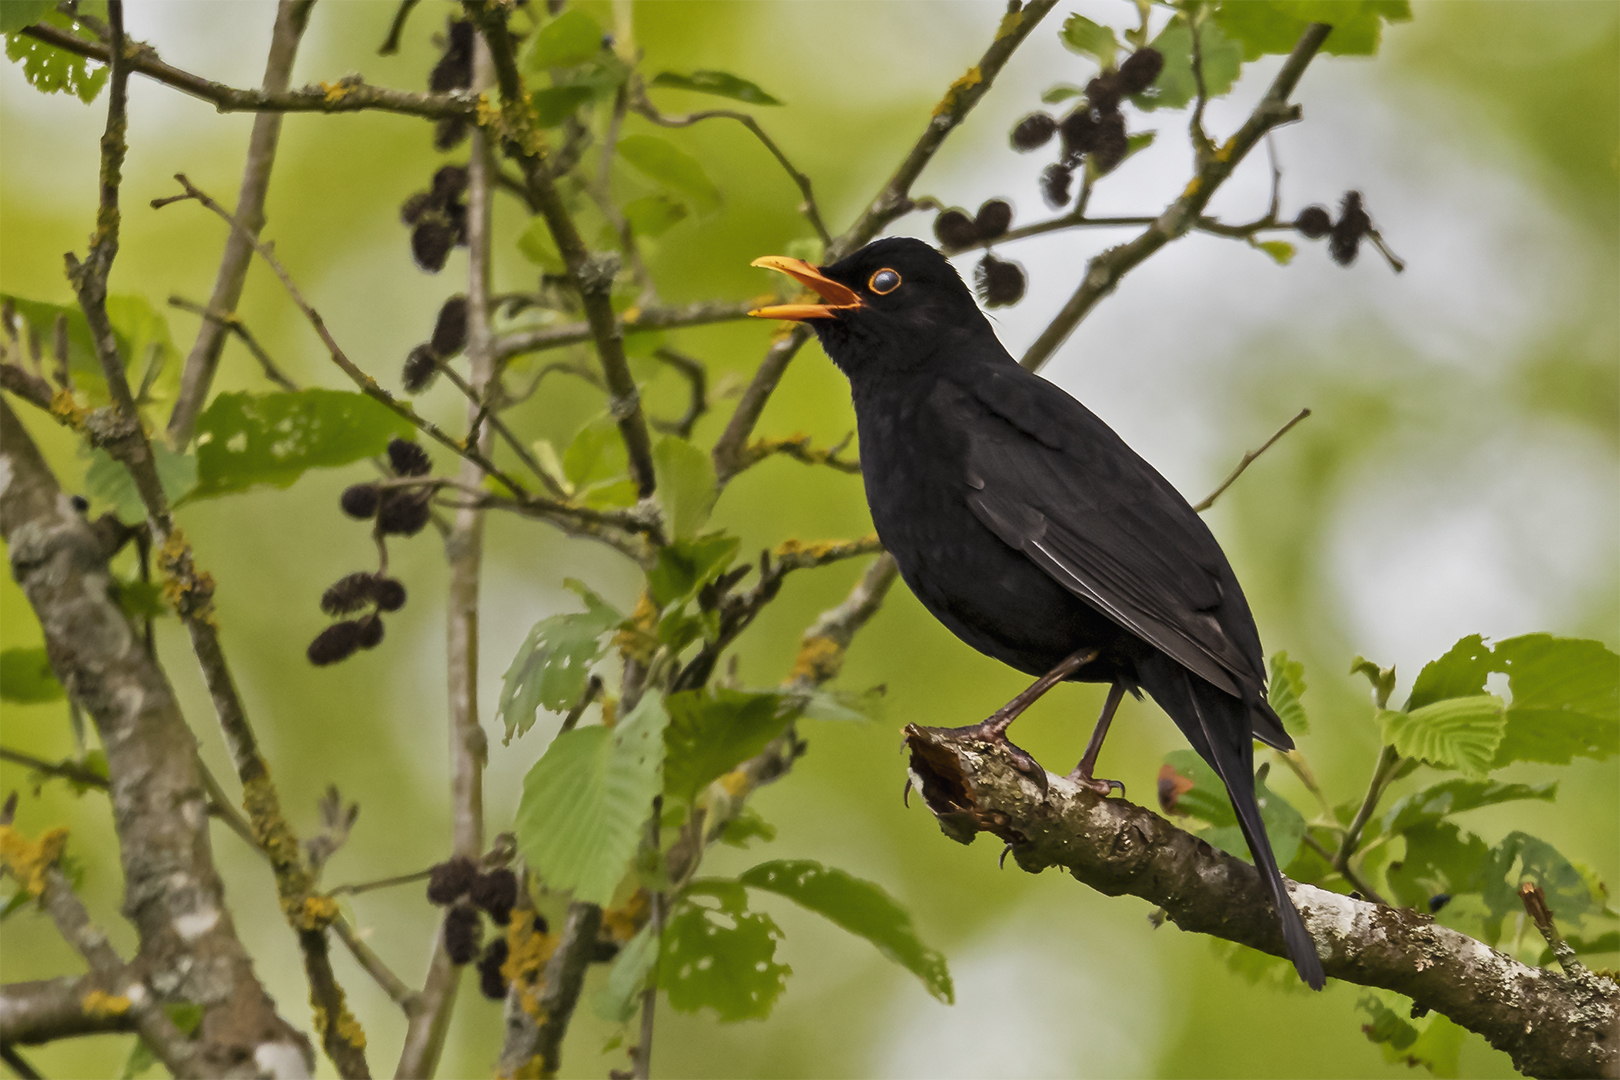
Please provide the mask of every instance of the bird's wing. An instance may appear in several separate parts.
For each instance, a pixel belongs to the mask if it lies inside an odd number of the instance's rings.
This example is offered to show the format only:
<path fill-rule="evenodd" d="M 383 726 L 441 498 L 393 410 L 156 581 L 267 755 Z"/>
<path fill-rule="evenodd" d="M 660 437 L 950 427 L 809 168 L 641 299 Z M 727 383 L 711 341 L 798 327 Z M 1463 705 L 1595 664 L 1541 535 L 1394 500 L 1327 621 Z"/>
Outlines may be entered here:
<path fill-rule="evenodd" d="M 1096 416 L 1057 387 L 1011 365 L 996 365 L 959 384 L 943 384 L 941 407 L 966 413 L 968 501 L 975 515 L 1007 544 L 1023 552 L 1063 586 L 1212 684 L 1238 697 L 1254 697 L 1264 688 L 1265 676 L 1258 634 L 1238 583 L 1212 534 L 1179 493 Z"/>

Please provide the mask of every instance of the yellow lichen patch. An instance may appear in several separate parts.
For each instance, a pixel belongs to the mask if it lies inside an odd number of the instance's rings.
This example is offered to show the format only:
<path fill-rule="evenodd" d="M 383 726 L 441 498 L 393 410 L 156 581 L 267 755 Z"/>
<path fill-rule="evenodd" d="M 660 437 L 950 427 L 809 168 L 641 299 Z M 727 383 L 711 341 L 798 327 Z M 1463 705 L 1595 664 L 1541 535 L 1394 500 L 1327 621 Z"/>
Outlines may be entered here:
<path fill-rule="evenodd" d="M 934 117 L 955 112 L 961 94 L 982 81 L 982 76 L 979 66 L 974 66 L 952 83 L 944 96 L 931 112 Z"/>
<path fill-rule="evenodd" d="M 215 583 L 211 575 L 196 569 L 192 551 L 181 529 L 176 528 L 171 530 L 157 553 L 157 564 L 162 580 L 162 592 L 165 602 L 183 619 L 201 621 L 217 629 L 212 605 Z"/>
<path fill-rule="evenodd" d="M 336 105 L 348 94 L 351 88 L 341 82 L 336 83 L 320 82 L 320 87 L 324 93 L 326 105 Z"/>
<path fill-rule="evenodd" d="M 604 727 L 611 729 L 616 725 L 618 698 L 604 695 L 601 701 L 601 720 Z"/>
<path fill-rule="evenodd" d="M 68 835 L 67 829 L 58 828 L 49 830 L 36 841 L 30 841 L 11 825 L 0 826 L 0 865 L 14 877 L 24 892 L 31 896 L 39 896 L 44 890 L 46 872 L 62 854 Z"/>
<path fill-rule="evenodd" d="M 1022 22 L 1022 11 L 1009 11 L 1000 22 L 994 40 L 999 42 L 1016 31 Z"/>
<path fill-rule="evenodd" d="M 64 388 L 58 388 L 52 395 L 49 408 L 50 413 L 62 423 L 76 431 L 82 431 L 88 414 L 87 410 L 76 401 L 72 392 Z"/>
<path fill-rule="evenodd" d="M 544 969 L 560 942 L 560 936 L 535 929 L 535 912 L 531 910 L 513 911 L 507 932 L 508 956 L 501 969 L 502 978 L 510 985 L 518 989 L 518 1000 L 521 1007 L 539 1023 L 544 1019 L 539 997 L 543 984 Z"/>
<path fill-rule="evenodd" d="M 1182 194 L 1181 198 L 1189 198 L 1197 194 L 1201 187 L 1201 177 L 1195 176 L 1189 182 Z"/>
<path fill-rule="evenodd" d="M 94 1017 L 118 1016 L 127 1013 L 131 1007 L 131 999 L 122 995 L 112 995 L 96 989 L 84 994 L 80 1004 L 85 1014 Z"/>
<path fill-rule="evenodd" d="M 615 941 L 626 942 L 635 936 L 647 919 L 650 907 L 650 898 L 646 889 L 638 888 L 623 904 L 617 907 L 604 909 L 602 916 L 602 927 Z"/>
<path fill-rule="evenodd" d="M 629 324 L 633 324 L 639 317 L 642 309 L 638 306 L 632 306 L 624 310 L 621 317 L 624 323 Z"/>
<path fill-rule="evenodd" d="M 515 1070 L 510 1072 L 502 1071 L 497 1073 L 498 1080 L 547 1080 L 556 1074 L 545 1072 L 543 1058 L 539 1055 L 535 1055 L 526 1060 Z"/>
<path fill-rule="evenodd" d="M 659 611 L 649 592 L 644 589 L 630 618 L 630 624 L 615 635 L 613 643 L 627 659 L 632 659 L 644 664 L 650 661 L 658 646 L 658 639 L 656 633 Z"/>
<path fill-rule="evenodd" d="M 363 1028 L 347 1007 L 346 999 L 341 990 L 338 990 L 338 1016 L 335 1026 L 330 1025 L 330 1016 L 328 1010 L 312 1000 L 312 1025 L 325 1044 L 330 1029 L 332 1035 L 358 1050 L 364 1050 L 368 1042 Z"/>
<path fill-rule="evenodd" d="M 844 656 L 844 648 L 829 637 L 815 636 L 804 641 L 795 660 L 790 680 L 805 680 L 817 684 L 830 680 L 839 672 Z"/>
<path fill-rule="evenodd" d="M 256 839 L 267 853 L 273 867 L 284 911 L 296 927 L 296 918 L 301 917 L 303 899 L 310 886 L 308 875 L 302 868 L 297 841 L 281 814 L 278 798 L 267 773 L 243 784 L 243 806 Z"/>
<path fill-rule="evenodd" d="M 337 901 L 328 896 L 310 896 L 295 906 L 296 916 L 294 921 L 296 929 L 311 931 L 320 930 L 332 924 L 339 916 L 339 907 Z"/>
<path fill-rule="evenodd" d="M 747 772 L 740 768 L 725 774 L 717 781 L 732 799 L 742 798 L 752 788 L 752 782 Z"/>

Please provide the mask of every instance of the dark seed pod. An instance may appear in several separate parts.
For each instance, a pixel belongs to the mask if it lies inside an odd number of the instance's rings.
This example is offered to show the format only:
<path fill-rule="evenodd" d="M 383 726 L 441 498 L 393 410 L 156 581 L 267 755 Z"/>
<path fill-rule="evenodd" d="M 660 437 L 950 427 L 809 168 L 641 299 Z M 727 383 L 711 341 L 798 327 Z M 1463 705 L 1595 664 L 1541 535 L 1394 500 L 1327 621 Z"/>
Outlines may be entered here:
<path fill-rule="evenodd" d="M 427 475 L 431 470 L 431 461 L 426 452 L 419 444 L 396 437 L 391 439 L 387 447 L 387 454 L 391 468 L 399 477 L 417 477 Z"/>
<path fill-rule="evenodd" d="M 1164 64 L 1163 55 L 1151 47 L 1144 47 L 1128 56 L 1120 66 L 1118 73 L 1118 85 L 1123 94 L 1128 95 L 1140 93 L 1153 85 L 1162 71 Z"/>
<path fill-rule="evenodd" d="M 436 273 L 443 269 L 450 251 L 458 242 L 458 232 L 454 227 L 439 219 L 438 215 L 424 218 L 413 230 L 411 240 L 413 258 L 422 269 Z"/>
<path fill-rule="evenodd" d="M 306 654 L 310 662 L 317 666 L 324 666 L 344 660 L 361 647 L 362 630 L 358 621 L 343 621 L 331 625 L 321 632 L 311 643 Z"/>
<path fill-rule="evenodd" d="M 993 308 L 1013 305 L 1023 298 L 1026 287 L 1026 275 L 1021 266 L 1013 262 L 999 259 L 988 253 L 975 267 L 975 284 L 977 293 L 985 306 Z"/>
<path fill-rule="evenodd" d="M 426 526 L 431 517 L 431 511 L 425 491 L 418 492 L 392 491 L 385 495 L 379 508 L 376 527 L 384 535 L 413 536 Z"/>
<path fill-rule="evenodd" d="M 345 615 L 359 610 L 372 602 L 376 580 L 371 573 L 357 572 L 340 579 L 326 590 L 320 601 L 321 610 L 330 616 Z"/>
<path fill-rule="evenodd" d="M 428 901 L 436 905 L 446 905 L 452 903 L 468 891 L 477 873 L 476 865 L 469 857 L 459 855 L 431 867 L 427 892 Z"/>
<path fill-rule="evenodd" d="M 1034 112 L 1023 118 L 1015 127 L 1011 133 L 1010 139 L 1012 147 L 1017 151 L 1026 152 L 1039 148 L 1049 142 L 1058 127 L 1057 121 L 1046 112 Z"/>
<path fill-rule="evenodd" d="M 419 394 L 426 390 L 435 380 L 439 371 L 438 358 L 430 344 L 424 343 L 413 348 L 406 360 L 402 370 L 402 385 L 406 392 L 413 395 Z"/>
<path fill-rule="evenodd" d="M 1010 203 L 1001 199 L 992 199 L 981 205 L 974 220 L 975 228 L 983 240 L 992 240 L 1000 237 L 1006 233 L 1011 223 L 1013 212 Z"/>
<path fill-rule="evenodd" d="M 369 649 L 373 648 L 381 642 L 384 636 L 384 625 L 378 614 L 374 612 L 359 620 L 359 643 L 362 648 Z"/>
<path fill-rule="evenodd" d="M 488 945 L 479 959 L 476 968 L 480 981 L 480 989 L 486 998 L 499 1001 L 506 996 L 506 982 L 501 970 L 509 955 L 508 941 L 503 937 L 498 937 Z"/>
<path fill-rule="evenodd" d="M 343 491 L 340 497 L 340 505 L 346 515 L 359 520 L 367 520 L 375 516 L 378 507 L 379 493 L 377 486 L 369 482 L 350 486 Z"/>
<path fill-rule="evenodd" d="M 549 932 L 549 926 L 548 922 L 544 916 L 537 911 L 534 916 L 533 928 L 535 932 L 543 934 Z"/>
<path fill-rule="evenodd" d="M 70 504 L 77 513 L 83 514 L 88 511 L 90 504 L 88 499 L 81 495 L 75 494 L 70 497 Z"/>
<path fill-rule="evenodd" d="M 518 879 L 512 870 L 502 867 L 477 875 L 471 886 L 470 898 L 477 907 L 482 908 L 499 925 L 507 925 L 518 895 Z"/>
<path fill-rule="evenodd" d="M 482 920 L 474 908 L 455 906 L 447 911 L 443 926 L 443 942 L 448 956 L 454 964 L 461 965 L 471 962 L 478 954 L 483 932 Z"/>
<path fill-rule="evenodd" d="M 1095 146 L 1098 129 L 1098 125 L 1088 108 L 1077 108 L 1064 118 L 1059 127 L 1063 151 L 1064 161 L 1073 164 L 1083 154 L 1091 151 Z"/>
<path fill-rule="evenodd" d="M 402 608 L 406 600 L 406 587 L 396 579 L 384 577 L 375 577 L 372 586 L 372 598 L 380 612 L 393 612 Z"/>
<path fill-rule="evenodd" d="M 452 19 L 448 25 L 448 39 L 446 51 L 430 73 L 429 88 L 435 92 L 443 92 L 470 87 L 473 73 L 472 69 L 474 28 L 470 21 Z"/>
<path fill-rule="evenodd" d="M 1295 227 L 1305 237 L 1311 239 L 1320 239 L 1332 230 L 1332 219 L 1326 208 L 1319 205 L 1314 205 L 1304 208 L 1295 219 Z"/>
<path fill-rule="evenodd" d="M 1091 79 L 1086 88 L 1087 100 L 1091 108 L 1101 116 L 1117 111 L 1121 97 L 1121 82 L 1117 72 L 1108 72 Z"/>
<path fill-rule="evenodd" d="M 432 196 L 429 192 L 417 192 L 410 196 L 401 207 L 401 219 L 404 224 L 413 225 L 421 218 L 431 206 L 433 201 Z"/>
<path fill-rule="evenodd" d="M 1431 914 L 1436 914 L 1453 900 L 1451 894 L 1443 893 L 1437 893 L 1429 898 L 1428 903 L 1428 907 Z"/>
<path fill-rule="evenodd" d="M 1117 167 L 1130 150 L 1123 116 L 1116 111 L 1102 117 L 1098 125 L 1095 147 L 1092 152 L 1091 159 L 1099 173 L 1106 173 Z"/>
<path fill-rule="evenodd" d="M 980 238 L 978 229 L 973 220 L 964 211 L 952 209 L 937 215 L 934 224 L 934 232 L 941 245 L 948 250 L 968 247 L 977 242 Z"/>
<path fill-rule="evenodd" d="M 1062 164 L 1053 164 L 1046 167 L 1042 174 L 1041 185 L 1043 197 L 1049 206 L 1055 209 L 1065 206 L 1070 200 L 1070 192 L 1073 176 L 1072 167 Z"/>
<path fill-rule="evenodd" d="M 1333 226 L 1329 243 L 1330 256 L 1341 266 L 1350 266 L 1357 257 L 1361 238 L 1372 228 L 1371 218 L 1364 210 L 1361 193 L 1354 191 L 1346 192 L 1342 202 L 1340 219 Z"/>
<path fill-rule="evenodd" d="M 465 296 L 457 294 L 445 301 L 438 314 L 430 343 L 433 350 L 440 358 L 449 358 L 463 351 L 467 338 L 467 304 Z"/>
<path fill-rule="evenodd" d="M 457 165 L 445 165 L 435 172 L 432 183 L 432 195 L 436 204 L 442 207 L 447 206 L 459 199 L 465 193 L 468 182 L 468 171 L 466 167 Z"/>
<path fill-rule="evenodd" d="M 437 151 L 446 152 L 460 144 L 466 137 L 469 130 L 467 122 L 462 117 L 445 117 L 435 122 L 433 144 Z"/>

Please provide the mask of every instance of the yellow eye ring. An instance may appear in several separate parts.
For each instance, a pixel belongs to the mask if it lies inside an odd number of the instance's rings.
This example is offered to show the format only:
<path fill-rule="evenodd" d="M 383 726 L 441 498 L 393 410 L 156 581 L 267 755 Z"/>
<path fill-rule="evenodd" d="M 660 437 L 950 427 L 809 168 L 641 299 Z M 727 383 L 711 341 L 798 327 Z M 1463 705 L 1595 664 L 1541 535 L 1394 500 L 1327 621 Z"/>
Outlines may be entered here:
<path fill-rule="evenodd" d="M 875 272 L 868 281 L 868 289 L 876 295 L 887 295 L 899 287 L 902 282 L 901 275 L 891 268 L 884 268 Z"/>

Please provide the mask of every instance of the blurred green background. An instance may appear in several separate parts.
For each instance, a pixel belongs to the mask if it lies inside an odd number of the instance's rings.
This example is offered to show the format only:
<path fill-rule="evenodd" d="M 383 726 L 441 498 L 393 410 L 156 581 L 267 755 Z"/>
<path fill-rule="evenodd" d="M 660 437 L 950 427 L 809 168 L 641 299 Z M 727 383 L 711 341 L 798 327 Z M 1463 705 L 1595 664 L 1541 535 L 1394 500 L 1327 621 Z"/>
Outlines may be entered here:
<path fill-rule="evenodd" d="M 1239 243 L 1196 235 L 1157 255 L 1080 327 L 1045 373 L 1089 404 L 1195 500 L 1302 405 L 1316 413 L 1254 467 L 1209 516 L 1248 590 L 1267 647 L 1305 661 L 1312 731 L 1300 745 L 1336 801 L 1362 792 L 1378 747 L 1365 687 L 1344 674 L 1357 651 L 1410 676 L 1464 634 L 1556 633 L 1620 641 L 1620 356 L 1617 352 L 1620 4 L 1415 4 L 1415 21 L 1390 28 L 1376 59 L 1318 59 L 1299 88 L 1307 120 L 1276 133 L 1286 215 L 1356 187 L 1408 271 L 1397 277 L 1369 250 L 1347 271 L 1308 241 L 1286 269 Z M 662 1076 L 1402 1076 L 1361 1033 L 1356 987 L 1334 984 L 1321 996 L 1242 981 L 1197 937 L 1150 927 L 1143 901 L 1102 897 L 1062 877 L 998 870 L 991 840 L 964 849 L 942 837 L 924 809 L 901 806 L 903 723 L 971 723 L 1018 690 L 1023 678 L 957 643 L 900 587 L 851 650 L 843 686 L 887 685 L 887 719 L 867 725 L 805 724 L 810 754 L 755 803 L 781 834 L 767 849 L 715 851 L 708 869 L 731 873 L 766 857 L 819 859 L 880 883 L 910 906 L 925 939 L 949 955 L 959 1002 L 947 1008 L 867 946 L 785 902 L 759 901 L 784 926 L 793 979 L 770 1020 L 729 1026 L 661 1010 L 653 1068 Z M 359 466 L 181 512 L 202 563 L 217 577 L 224 640 L 294 823 L 307 832 L 328 783 L 362 805 L 356 836 L 328 869 L 328 884 L 412 871 L 438 859 L 448 841 L 442 553 L 431 530 L 392 551 L 412 598 L 377 651 L 321 671 L 303 660 L 324 585 L 374 558 L 365 530 L 338 514 L 337 492 L 366 471 Z M 788 104 L 757 113 L 816 188 L 834 233 L 851 221 L 916 137 L 940 92 L 981 54 L 1003 9 L 999 3 L 657 3 L 633 6 L 645 71 L 721 68 L 756 81 Z M 464 252 L 437 278 L 413 266 L 397 207 L 441 163 L 420 120 L 368 114 L 287 118 L 265 232 L 351 357 L 390 385 L 444 297 L 465 287 Z M 150 211 L 179 170 L 224 202 L 234 199 L 250 122 L 137 78 L 132 87 L 125 226 L 112 291 L 206 300 L 224 237 L 219 222 L 192 204 Z M 104 105 L 35 94 L 9 63 L 0 73 L 0 290 L 65 303 L 61 253 L 87 244 Z M 747 297 L 770 286 L 747 262 L 806 235 L 792 184 L 739 126 L 715 123 L 667 136 L 701 157 L 726 198 L 720 213 L 676 227 L 650 252 L 666 301 Z M 1041 218 L 1036 161 L 1009 151 L 1005 133 L 1049 85 L 1090 76 L 1055 36 L 1068 11 L 1129 27 L 1130 4 L 1061 4 L 916 186 L 952 205 L 1009 195 L 1023 223 Z M 577 575 L 629 609 L 640 575 L 614 553 L 525 522 L 492 517 L 486 566 L 481 692 L 486 719 L 510 656 L 533 620 L 575 604 L 560 583 Z M 751 550 L 785 540 L 857 536 L 871 528 L 857 478 L 772 459 L 730 485 L 716 515 Z M 1563 779 L 1559 800 L 1478 811 L 1466 825 L 1493 842 L 1515 827 L 1545 837 L 1612 885 L 1620 878 L 1617 764 L 1580 761 L 1566 770 L 1517 765 L 1508 780 Z M 393 3 L 318 4 L 294 74 L 295 85 L 359 71 L 376 84 L 423 88 L 449 3 L 420 6 L 397 57 L 377 57 Z M 259 84 L 274 4 L 130 3 L 129 28 L 178 66 L 243 87 Z M 129 948 L 107 806 L 2 764 L 0 790 L 23 789 L 19 826 L 68 825 L 93 914 Z M 307 1026 L 307 989 L 265 867 L 227 831 L 214 841 L 239 928 L 288 1018 Z M 741 645 L 743 681 L 767 685 L 786 674 L 802 627 L 849 589 L 856 564 L 796 576 Z M 1074 286 L 1087 257 L 1126 234 L 1069 232 L 1006 247 L 1031 273 L 1030 295 L 997 321 L 1016 356 Z M 1131 119 L 1161 138 L 1098 187 L 1094 213 L 1153 213 L 1184 185 L 1190 160 L 1181 113 Z M 844 381 L 813 347 L 794 362 L 759 431 L 837 441 L 854 425 Z M 343 387 L 316 340 L 263 267 L 254 267 L 240 313 L 298 382 Z M 350 913 L 408 982 L 421 978 L 437 916 L 414 887 L 357 897 Z M 1142 800 L 1178 734 L 1152 705 L 1128 703 L 1101 764 Z M 1056 770 L 1079 754 L 1101 692 L 1069 686 L 1021 720 L 1019 742 Z M 81 970 L 44 918 L 26 911 L 4 923 L 0 978 L 11 981 Z M 500 1044 L 499 1012 L 468 980 L 440 1075 L 487 1076 Z M 756 365 L 773 327 L 749 322 L 670 335 L 724 383 Z M 553 379 L 512 421 L 561 445 L 603 406 L 594 390 Z M 159 625 L 159 646 L 211 766 L 230 774 L 187 644 L 173 620 Z M 507 827 L 522 777 L 556 726 L 546 719 L 521 741 L 492 748 L 486 803 L 491 833 Z M 403 1026 L 398 1012 L 340 952 L 339 973 L 370 1036 L 372 1068 L 390 1071 Z M 116 1076 L 132 1040 L 107 1036 L 29 1051 L 48 1076 Z M 51 759 L 72 753 L 64 707 L 6 707 L 3 743 Z M 609 1032 L 582 1007 L 565 1051 L 565 1074 L 602 1076 L 625 1059 L 599 1051 Z M 497 205 L 497 287 L 533 285 L 515 245 L 526 215 L 506 196 Z M 1230 221 L 1264 213 L 1270 177 L 1257 156 L 1215 202 Z M 1258 62 L 1209 116 L 1217 135 L 1235 129 L 1276 66 Z M 31 411 L 23 419 L 71 490 L 86 466 L 65 434 Z M 37 645 L 34 617 L 9 577 L 0 586 L 5 646 Z M 1461 1061 L 1464 1076 L 1511 1075 L 1508 1060 L 1471 1036 Z M 264 388 L 248 355 L 233 341 L 217 388 Z M 655 411 L 678 412 L 681 386 L 669 375 L 646 391 Z M 463 405 L 441 381 L 427 411 L 459 426 Z M 682 92 L 654 92 L 667 111 L 712 103 Z M 730 407 L 724 402 L 695 436 L 712 443 Z M 197 322 L 169 313 L 183 352 Z M 926 236 L 923 214 L 896 228 Z"/>

